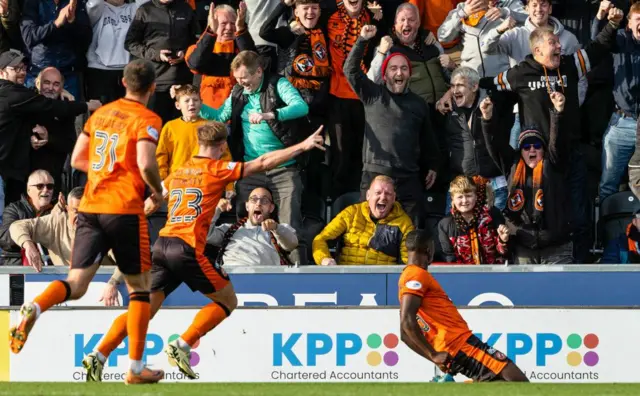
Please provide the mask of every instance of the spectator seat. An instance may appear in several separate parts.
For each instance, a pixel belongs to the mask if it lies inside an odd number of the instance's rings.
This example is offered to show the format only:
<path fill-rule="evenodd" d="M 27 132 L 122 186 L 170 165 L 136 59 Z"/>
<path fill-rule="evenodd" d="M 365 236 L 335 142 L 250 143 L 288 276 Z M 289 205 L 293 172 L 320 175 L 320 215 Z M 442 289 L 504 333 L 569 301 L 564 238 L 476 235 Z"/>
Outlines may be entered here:
<path fill-rule="evenodd" d="M 634 212 L 640 208 L 640 200 L 630 191 L 625 191 L 616 193 L 608 197 L 601 203 L 598 222 L 599 238 L 602 246 L 606 246 L 609 241 L 617 237 L 621 234 L 625 232 L 626 228 L 632 219 Z"/>

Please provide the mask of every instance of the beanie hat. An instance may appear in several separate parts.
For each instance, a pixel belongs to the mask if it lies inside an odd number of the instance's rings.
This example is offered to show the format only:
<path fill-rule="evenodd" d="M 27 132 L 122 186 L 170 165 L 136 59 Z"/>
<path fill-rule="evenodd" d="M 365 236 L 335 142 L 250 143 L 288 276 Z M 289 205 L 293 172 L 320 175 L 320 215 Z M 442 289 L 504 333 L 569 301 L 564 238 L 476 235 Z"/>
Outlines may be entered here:
<path fill-rule="evenodd" d="M 526 140 L 531 138 L 535 138 L 541 141 L 541 142 L 546 149 L 547 143 L 547 142 L 544 136 L 540 131 L 535 128 L 526 128 L 520 133 L 518 141 L 518 147 L 521 148 L 525 141 Z"/>
<path fill-rule="evenodd" d="M 385 79 L 385 75 L 387 67 L 389 62 L 393 57 L 398 56 L 403 57 L 407 62 L 409 70 L 409 74 L 411 75 L 412 71 L 411 62 L 407 56 L 399 52 L 393 52 L 395 53 L 390 53 L 384 60 L 383 64 L 382 65 L 382 76 L 383 80 Z"/>

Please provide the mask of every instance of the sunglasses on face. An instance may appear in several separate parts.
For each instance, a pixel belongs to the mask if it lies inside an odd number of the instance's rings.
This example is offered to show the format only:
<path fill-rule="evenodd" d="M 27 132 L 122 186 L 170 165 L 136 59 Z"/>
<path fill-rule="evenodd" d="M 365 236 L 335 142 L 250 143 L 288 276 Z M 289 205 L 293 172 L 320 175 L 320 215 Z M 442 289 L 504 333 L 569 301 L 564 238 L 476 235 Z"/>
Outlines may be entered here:
<path fill-rule="evenodd" d="M 270 199 L 266 197 L 261 197 L 253 196 L 249 198 L 249 202 L 256 204 L 266 205 L 271 203 L 271 201 Z"/>
<path fill-rule="evenodd" d="M 532 148 L 536 150 L 540 150 L 542 148 L 542 144 L 540 143 L 535 143 L 531 144 L 523 144 L 522 149 L 525 151 L 530 151 L 531 149 Z"/>
<path fill-rule="evenodd" d="M 46 188 L 48 190 L 53 190 L 54 188 L 54 184 L 52 183 L 41 183 L 37 184 L 31 185 L 32 187 L 36 187 L 38 191 L 41 191 Z"/>

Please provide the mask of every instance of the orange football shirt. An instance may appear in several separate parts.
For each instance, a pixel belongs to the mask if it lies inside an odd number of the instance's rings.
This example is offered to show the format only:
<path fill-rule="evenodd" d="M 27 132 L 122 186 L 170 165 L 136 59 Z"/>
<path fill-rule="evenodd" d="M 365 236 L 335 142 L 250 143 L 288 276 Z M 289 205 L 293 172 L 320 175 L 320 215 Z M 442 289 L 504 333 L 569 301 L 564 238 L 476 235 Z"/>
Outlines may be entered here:
<path fill-rule="evenodd" d="M 79 208 L 79 212 L 106 214 L 144 214 L 144 198 L 145 184 L 137 164 L 137 142 L 143 140 L 147 140 L 157 144 L 162 124 L 161 118 L 139 102 L 123 98 L 101 107 L 91 116 L 85 125 L 84 133 L 90 137 L 88 182 Z"/>
<path fill-rule="evenodd" d="M 428 343 L 438 352 L 447 352 L 454 357 L 472 333 L 467 324 L 440 285 L 428 271 L 416 265 L 407 265 L 400 276 L 399 285 L 399 300 L 401 301 L 404 294 L 412 294 L 422 298 L 422 303 L 417 316 L 418 323 Z"/>
<path fill-rule="evenodd" d="M 244 163 L 231 162 L 195 156 L 182 167 L 173 172 L 163 183 L 169 195 L 168 207 L 169 211 L 165 227 L 160 231 L 159 235 L 165 237 L 178 237 L 195 249 L 196 253 L 203 254 L 205 246 L 207 235 L 218 203 L 227 184 L 239 180 L 242 176 Z"/>

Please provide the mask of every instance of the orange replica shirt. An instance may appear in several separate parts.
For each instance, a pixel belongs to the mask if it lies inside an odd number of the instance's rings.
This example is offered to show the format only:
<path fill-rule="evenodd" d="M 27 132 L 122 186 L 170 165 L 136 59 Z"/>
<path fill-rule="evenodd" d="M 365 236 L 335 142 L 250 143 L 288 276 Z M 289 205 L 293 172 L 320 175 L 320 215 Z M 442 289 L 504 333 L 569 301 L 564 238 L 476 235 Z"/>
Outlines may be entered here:
<path fill-rule="evenodd" d="M 407 265 L 401 275 L 399 282 L 399 301 L 406 294 L 412 294 L 423 298 L 417 317 L 418 323 L 428 343 L 438 352 L 447 352 L 454 357 L 472 333 L 467 324 L 440 285 L 428 271 L 416 265 Z"/>
<path fill-rule="evenodd" d="M 106 214 L 144 214 L 144 198 L 145 184 L 137 164 L 137 142 L 143 140 L 147 140 L 157 144 L 162 124 L 161 118 L 141 103 L 127 99 L 119 99 L 97 110 L 85 124 L 84 133 L 90 137 L 88 182 L 79 208 L 80 212 Z"/>
<path fill-rule="evenodd" d="M 168 207 L 169 211 L 167 222 L 164 228 L 160 231 L 159 235 L 165 237 L 178 237 L 195 249 L 197 253 L 203 253 L 209 228 L 218 203 L 227 184 L 241 179 L 243 173 L 244 163 L 230 162 L 195 156 L 163 181 L 164 188 L 168 191 L 169 197 Z"/>

